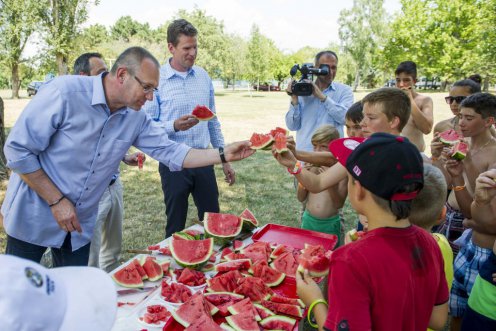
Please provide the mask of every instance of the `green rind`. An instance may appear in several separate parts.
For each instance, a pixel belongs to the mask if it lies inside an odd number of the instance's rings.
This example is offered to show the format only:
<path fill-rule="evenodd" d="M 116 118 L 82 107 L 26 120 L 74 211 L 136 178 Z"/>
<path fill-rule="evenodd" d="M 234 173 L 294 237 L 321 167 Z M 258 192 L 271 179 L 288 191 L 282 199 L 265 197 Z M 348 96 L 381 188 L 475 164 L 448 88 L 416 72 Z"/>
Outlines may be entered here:
<path fill-rule="evenodd" d="M 240 221 L 240 225 L 238 227 L 237 231 L 233 234 L 228 235 L 226 236 L 213 233 L 209 230 L 209 221 L 210 223 L 209 217 L 211 213 L 206 212 L 204 216 L 204 221 L 205 237 L 208 238 L 213 238 L 216 244 L 220 246 L 222 246 L 227 243 L 231 241 L 234 238 L 241 233 L 243 226 L 243 221 Z M 239 217 L 235 215 L 231 215 L 236 217 L 240 218 Z"/>
<path fill-rule="evenodd" d="M 247 259 L 243 259 L 233 260 L 221 263 L 218 264 L 214 267 L 217 272 L 219 268 L 219 267 L 223 267 L 231 264 L 236 265 L 235 261 L 242 261 L 244 265 L 245 264 L 249 264 L 250 265 L 248 268 L 252 267 L 251 266 L 251 261 L 249 258 L 245 258 Z M 248 269 L 246 268 L 239 268 L 237 269 L 231 269 L 233 270 Z"/>
<path fill-rule="evenodd" d="M 286 276 L 286 274 L 281 272 L 280 271 L 281 275 L 277 279 L 270 283 L 266 282 L 266 285 L 270 287 L 274 287 L 280 285 L 284 280 Z"/>
<path fill-rule="evenodd" d="M 307 268 L 310 277 L 322 277 L 328 275 L 329 271 L 328 269 L 325 271 L 320 272 L 309 270 Z M 300 264 L 297 269 L 297 272 L 304 273 L 305 268 Z"/>
<path fill-rule="evenodd" d="M 180 266 L 189 268 L 194 269 L 201 269 L 209 260 L 209 259 L 213 252 L 213 248 L 214 244 L 213 238 L 204 239 L 210 241 L 210 245 L 208 253 L 206 254 L 204 259 L 194 263 L 190 263 L 183 261 L 180 260 L 177 256 L 174 249 L 174 243 L 172 242 L 171 241 L 170 248 L 172 256 L 174 259 Z M 191 241 L 194 242 L 201 242 L 198 240 L 194 240 L 196 241 Z"/>
<path fill-rule="evenodd" d="M 230 331 L 236 331 L 236 330 L 232 328 L 232 327 L 225 323 L 221 323 L 220 326 L 223 330 Z"/>
<path fill-rule="evenodd" d="M 237 315 L 231 315 L 233 316 L 228 316 L 227 315 L 226 320 L 229 324 L 232 327 L 236 330 L 241 331 L 247 330 L 248 331 L 252 331 L 251 329 L 244 329 L 239 326 L 234 319 L 235 318 L 233 317 Z M 253 331 L 257 331 L 254 329 L 253 329 Z"/>
<path fill-rule="evenodd" d="M 277 315 L 269 309 L 265 307 L 258 303 L 253 303 L 254 306 L 259 309 L 264 311 L 267 315 L 273 316 Z"/>
<path fill-rule="evenodd" d="M 284 323 L 289 326 L 291 326 L 291 330 L 293 328 L 297 320 L 290 317 L 279 315 L 273 315 L 275 316 L 270 316 L 260 321 L 259 325 L 266 329 L 268 326 L 267 324 L 273 321 L 276 322 L 280 321 L 278 322 Z"/>
<path fill-rule="evenodd" d="M 460 161 L 464 159 L 465 159 L 466 156 L 467 155 L 459 151 L 455 152 L 455 153 L 451 155 L 451 159 L 452 158 L 456 160 Z"/>
<path fill-rule="evenodd" d="M 173 317 L 178 323 L 182 325 L 186 328 L 190 325 L 190 323 L 180 318 L 178 314 L 177 316 L 176 310 L 171 309 L 170 312 Z"/>
<path fill-rule="evenodd" d="M 193 236 L 185 232 L 181 231 L 179 232 L 177 232 L 173 234 L 173 236 L 175 235 L 180 237 L 186 240 L 195 240 L 197 239 Z"/>
<path fill-rule="evenodd" d="M 139 284 L 138 282 L 132 283 L 124 283 L 118 280 L 116 277 L 121 271 L 124 272 L 123 270 L 129 267 L 126 267 L 118 271 L 112 275 L 112 279 L 119 285 L 123 287 L 130 288 L 139 288 L 144 286 L 141 276 L 138 271 L 134 267 L 134 272 L 138 275 L 138 279 L 140 280 Z"/>

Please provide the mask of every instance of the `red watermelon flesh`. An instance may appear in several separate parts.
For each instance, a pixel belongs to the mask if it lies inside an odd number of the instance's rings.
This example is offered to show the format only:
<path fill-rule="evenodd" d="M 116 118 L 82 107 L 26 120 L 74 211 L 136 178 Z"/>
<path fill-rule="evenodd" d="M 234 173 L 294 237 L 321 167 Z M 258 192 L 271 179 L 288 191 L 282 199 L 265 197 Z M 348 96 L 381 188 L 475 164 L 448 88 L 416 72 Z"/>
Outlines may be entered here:
<path fill-rule="evenodd" d="M 146 307 L 147 312 L 145 313 L 143 317 L 140 317 L 140 319 L 149 324 L 160 324 L 161 322 L 165 322 L 171 314 L 167 309 L 167 308 L 161 305 L 151 305 Z"/>
<path fill-rule="evenodd" d="M 276 152 L 279 153 L 288 152 L 287 141 L 286 135 L 280 134 L 282 133 L 277 133 L 274 139 L 275 140 L 275 144 L 274 142 Z"/>
<path fill-rule="evenodd" d="M 209 293 L 205 293 L 204 295 L 207 301 L 208 301 L 214 305 L 219 309 L 219 314 L 223 316 L 228 316 L 229 314 L 228 307 L 242 300 L 244 297 L 241 295 L 229 292 L 213 292 Z"/>
<path fill-rule="evenodd" d="M 260 321 L 260 326 L 261 326 L 266 330 L 277 330 L 292 331 L 294 328 L 296 321 L 295 319 L 285 316 L 277 315 L 273 315 L 275 316 L 270 316 Z"/>
<path fill-rule="evenodd" d="M 253 268 L 253 276 L 256 277 L 261 278 L 267 286 L 272 287 L 277 286 L 283 282 L 286 275 L 283 273 L 269 267 L 270 266 L 262 265 L 258 265 L 257 267 Z"/>
<path fill-rule="evenodd" d="M 450 129 L 439 134 L 440 140 L 443 144 L 449 145 L 453 145 L 462 138 L 462 136 L 452 129 Z"/>
<path fill-rule="evenodd" d="M 166 281 L 162 281 L 161 294 L 165 301 L 176 303 L 182 303 L 187 301 L 192 295 L 192 291 L 186 286 L 182 284 L 176 283 L 167 283 Z"/>
<path fill-rule="evenodd" d="M 275 314 L 274 312 L 258 303 L 253 303 L 254 306 L 262 320 L 270 316 L 274 316 Z"/>
<path fill-rule="evenodd" d="M 268 299 L 274 293 L 270 288 L 266 286 L 262 279 L 255 277 L 245 277 L 247 278 L 242 278 L 238 280 L 238 285 L 234 292 L 235 293 L 241 294 L 245 296 L 250 298 L 254 302 L 259 302 L 264 299 Z"/>
<path fill-rule="evenodd" d="M 161 267 L 163 271 L 164 276 L 166 276 L 170 275 L 170 261 L 166 260 L 165 261 L 161 261 L 157 262 Z"/>
<path fill-rule="evenodd" d="M 225 256 L 231 253 L 233 253 L 233 251 L 229 248 L 227 247 L 222 250 L 220 260 L 225 260 Z"/>
<path fill-rule="evenodd" d="M 465 143 L 461 141 L 457 142 L 456 142 L 451 151 L 451 158 L 455 159 L 459 161 L 463 160 L 465 158 L 468 151 L 468 145 Z"/>
<path fill-rule="evenodd" d="M 169 247 L 162 247 L 164 248 L 159 248 L 158 251 L 162 254 L 168 256 L 172 256 L 171 251 Z"/>
<path fill-rule="evenodd" d="M 251 311 L 256 320 L 261 320 L 260 316 L 259 316 L 257 311 L 253 305 L 250 299 L 251 298 L 245 298 L 227 308 L 229 309 L 228 310 L 232 315 L 241 314 L 239 313 L 247 312 Z"/>
<path fill-rule="evenodd" d="M 270 135 L 274 137 L 278 134 L 281 134 L 285 136 L 289 136 L 289 131 L 286 129 L 280 127 L 276 127 L 276 128 L 270 131 Z"/>
<path fill-rule="evenodd" d="M 236 253 L 232 252 L 234 253 L 230 253 L 224 256 L 225 260 L 229 261 L 242 259 L 246 259 L 249 258 L 245 255 L 240 253 Z"/>
<path fill-rule="evenodd" d="M 243 223 L 243 227 L 248 230 L 250 230 L 254 228 L 259 226 L 259 222 L 258 221 L 253 214 L 247 207 L 240 215 L 241 220 L 242 218 Z"/>
<path fill-rule="evenodd" d="M 176 240 L 172 239 L 170 248 L 173 257 L 179 265 L 190 268 L 197 269 L 202 267 L 209 259 L 213 252 L 213 247 L 214 243 L 212 238 L 202 240 Z"/>
<path fill-rule="evenodd" d="M 198 120 L 203 121 L 208 121 L 215 117 L 215 115 L 207 106 L 203 105 L 197 105 L 192 112 L 192 115 L 196 117 Z"/>
<path fill-rule="evenodd" d="M 219 272 L 225 272 L 233 270 L 248 270 L 251 266 L 251 260 L 249 259 L 242 259 L 238 260 L 234 260 L 217 264 L 214 269 Z"/>
<path fill-rule="evenodd" d="M 245 311 L 245 312 L 230 316 L 226 317 L 226 321 L 230 324 L 229 325 L 238 331 L 260 331 L 260 329 L 252 311 Z"/>
<path fill-rule="evenodd" d="M 240 250 L 241 253 L 247 256 L 251 259 L 254 264 L 256 261 L 263 260 L 267 261 L 270 257 L 271 249 L 269 244 L 261 241 L 250 244 L 250 245 L 247 246 Z"/>
<path fill-rule="evenodd" d="M 206 272 L 214 270 L 215 265 L 213 264 L 215 263 L 207 263 L 206 266 L 205 264 L 201 270 L 204 272 Z"/>
<path fill-rule="evenodd" d="M 243 222 L 238 216 L 230 214 L 212 213 L 208 212 L 204 214 L 204 226 L 206 233 L 206 235 L 214 238 L 216 243 L 217 244 L 221 245 L 229 241 L 240 233 L 242 229 Z"/>
<path fill-rule="evenodd" d="M 272 145 L 274 141 L 274 140 L 273 136 L 269 134 L 265 134 L 253 133 L 250 139 L 251 144 L 250 148 L 253 149 L 257 149 L 255 150 L 266 148 Z"/>
<path fill-rule="evenodd" d="M 264 300 L 262 300 L 261 304 L 265 307 L 276 313 L 280 314 L 289 315 L 293 317 L 300 318 L 302 317 L 302 310 L 300 306 L 298 305 L 293 305 L 284 303 L 280 303 Z"/>
<path fill-rule="evenodd" d="M 141 265 L 138 259 L 136 258 L 134 259 L 133 259 L 131 263 L 134 265 L 142 278 L 144 280 L 148 279 L 148 276 L 146 272 Z"/>
<path fill-rule="evenodd" d="M 142 287 L 144 286 L 141 275 L 136 268 L 132 262 L 130 264 L 123 268 L 118 271 L 112 275 L 113 280 L 119 285 L 125 287 L 132 287 L 130 288 Z"/>
<path fill-rule="evenodd" d="M 305 308 L 305 306 L 304 302 L 300 299 L 294 298 L 290 298 L 276 294 L 275 294 L 271 296 L 270 301 L 274 302 L 283 303 L 294 305 L 298 305 L 303 308 Z"/>
<path fill-rule="evenodd" d="M 327 275 L 329 271 L 330 260 L 329 259 L 330 254 L 326 252 L 322 245 L 310 245 L 306 244 L 299 258 L 299 262 L 298 271 L 302 272 L 306 269 L 311 277 L 321 277 Z"/>
<path fill-rule="evenodd" d="M 206 315 L 202 315 L 200 318 L 193 322 L 190 326 L 185 329 L 185 331 L 223 331 L 223 329 L 216 323 L 215 322 L 211 316 Z"/>
<path fill-rule="evenodd" d="M 238 283 L 238 279 L 244 278 L 238 270 L 234 270 L 221 274 L 217 275 L 213 278 L 207 280 L 208 287 L 207 290 L 211 292 L 233 292 L 236 288 Z"/>
<path fill-rule="evenodd" d="M 243 241 L 238 240 L 234 240 L 233 244 L 233 248 L 236 252 L 237 251 L 241 250 L 244 246 L 244 245 Z"/>
<path fill-rule="evenodd" d="M 148 256 L 147 256 L 144 261 L 143 265 L 142 266 L 146 273 L 150 281 L 155 281 L 161 279 L 163 276 L 163 272 L 162 268 L 156 261 L 154 257 Z"/>
<path fill-rule="evenodd" d="M 252 264 L 248 271 L 251 274 L 253 274 L 255 270 L 262 267 L 263 266 L 269 266 L 267 261 L 263 260 L 260 260 Z"/>
<path fill-rule="evenodd" d="M 202 285 L 206 283 L 206 278 L 203 272 L 186 268 L 184 269 L 178 269 L 174 270 L 174 274 L 175 273 L 177 278 L 177 282 L 181 283 L 188 286 L 198 286 Z"/>
<path fill-rule="evenodd" d="M 148 250 L 153 250 L 151 251 L 155 250 L 158 250 L 160 247 L 160 245 L 156 244 L 158 245 L 152 245 L 148 246 Z"/>
<path fill-rule="evenodd" d="M 290 247 L 283 244 L 278 244 L 273 250 L 270 256 L 271 259 L 275 259 L 276 258 L 284 253 L 293 251 L 293 248 Z"/>
<path fill-rule="evenodd" d="M 184 232 L 190 235 L 196 239 L 196 240 L 200 239 L 200 237 L 202 233 L 201 231 L 193 229 L 187 229 L 182 232 Z"/>
<path fill-rule="evenodd" d="M 202 293 L 196 293 L 191 297 L 175 311 L 171 311 L 173 316 L 176 321 L 185 327 L 187 327 L 192 324 L 199 319 L 204 315 L 211 316 L 210 308 L 204 298 Z"/>
<path fill-rule="evenodd" d="M 286 274 L 286 275 L 290 276 L 295 277 L 298 266 L 298 263 L 294 256 L 291 252 L 286 252 L 277 257 L 271 264 L 270 266 L 276 270 Z"/>

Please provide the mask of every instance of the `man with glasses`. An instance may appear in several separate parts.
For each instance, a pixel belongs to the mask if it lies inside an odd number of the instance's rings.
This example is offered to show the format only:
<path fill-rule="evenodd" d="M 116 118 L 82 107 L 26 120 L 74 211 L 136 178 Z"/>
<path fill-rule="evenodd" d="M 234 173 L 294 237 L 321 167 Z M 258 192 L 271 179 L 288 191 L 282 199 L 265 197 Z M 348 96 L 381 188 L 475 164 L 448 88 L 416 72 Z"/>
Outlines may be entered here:
<path fill-rule="evenodd" d="M 72 75 L 60 76 L 45 84 L 23 111 L 10 133 L 4 148 L 8 167 L 13 170 L 1 210 L 7 235 L 6 253 L 39 262 L 46 249 L 51 246 L 55 266 L 88 265 L 89 250 L 100 199 L 129 148 L 133 146 L 168 166 L 173 171 L 185 168 L 202 167 L 226 161 L 240 160 L 253 154 L 248 142 L 239 142 L 228 145 L 222 152 L 216 149 L 196 149 L 169 140 L 167 133 L 140 110 L 147 100 L 152 100 L 152 93 L 159 80 L 159 63 L 148 51 L 140 47 L 132 47 L 123 52 L 117 59 L 109 73 L 88 77 Z"/>
<path fill-rule="evenodd" d="M 411 142 L 416 145 L 420 152 L 425 152 L 425 145 L 424 136 L 431 132 L 433 124 L 433 100 L 428 96 L 417 93 L 415 89 L 415 85 L 417 76 L 417 71 L 416 64 L 412 61 L 404 61 L 398 65 L 395 71 L 396 81 L 396 87 L 404 91 L 410 97 L 412 111 L 410 119 L 402 131 L 402 135 L 408 137 Z"/>
<path fill-rule="evenodd" d="M 200 122 L 191 114 L 194 108 L 198 105 L 206 106 L 215 113 L 214 89 L 208 73 L 200 67 L 195 65 L 197 53 L 197 29 L 190 23 L 182 18 L 174 21 L 168 26 L 167 35 L 168 49 L 172 55 L 161 68 L 159 90 L 153 101 L 146 104 L 144 110 L 151 115 L 153 119 L 160 122 L 171 140 L 183 143 L 194 148 L 202 149 L 207 148 L 210 144 L 215 148 L 223 148 L 225 143 L 217 116 L 210 120 Z M 213 166 L 191 169 L 187 169 L 177 172 L 172 171 L 166 164 L 160 162 L 159 169 L 161 179 L 167 218 L 165 233 L 166 238 L 179 231 L 183 230 L 185 226 L 188 208 L 188 199 L 191 193 L 198 212 L 198 219 L 203 220 L 204 212 L 219 212 L 218 189 Z M 228 161 L 222 163 L 226 183 L 233 185 L 235 181 L 235 173 Z"/>

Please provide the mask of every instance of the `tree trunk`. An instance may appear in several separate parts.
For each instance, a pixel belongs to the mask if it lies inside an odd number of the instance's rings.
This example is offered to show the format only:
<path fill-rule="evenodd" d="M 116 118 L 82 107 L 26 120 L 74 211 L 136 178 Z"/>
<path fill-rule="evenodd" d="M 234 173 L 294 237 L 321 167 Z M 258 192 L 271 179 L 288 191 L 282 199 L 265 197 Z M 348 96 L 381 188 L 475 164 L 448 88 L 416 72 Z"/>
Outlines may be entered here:
<path fill-rule="evenodd" d="M 19 77 L 19 67 L 17 63 L 12 64 L 11 76 L 12 96 L 13 99 L 19 99 L 20 80 Z M 3 118 L 3 106 L 2 108 L 2 120 Z"/>
<path fill-rule="evenodd" d="M 355 75 L 355 79 L 354 83 L 353 92 L 356 92 L 357 90 L 358 84 L 359 86 L 360 76 L 359 69 L 357 68 Z"/>
<path fill-rule="evenodd" d="M 67 69 L 67 58 L 63 55 L 64 54 L 58 53 L 56 55 L 56 62 L 58 70 L 58 76 L 65 75 L 68 73 Z"/>
<path fill-rule="evenodd" d="M 6 159 L 3 150 L 6 138 L 5 135 L 4 110 L 4 104 L 2 99 L 0 96 L 0 148 L 1 146 L 0 153 L 0 180 L 5 180 L 8 178 L 9 174 L 8 169 L 6 165 Z"/>
<path fill-rule="evenodd" d="M 484 92 L 488 92 L 489 90 L 489 77 L 488 75 L 484 78 L 483 85 L 483 90 Z"/>

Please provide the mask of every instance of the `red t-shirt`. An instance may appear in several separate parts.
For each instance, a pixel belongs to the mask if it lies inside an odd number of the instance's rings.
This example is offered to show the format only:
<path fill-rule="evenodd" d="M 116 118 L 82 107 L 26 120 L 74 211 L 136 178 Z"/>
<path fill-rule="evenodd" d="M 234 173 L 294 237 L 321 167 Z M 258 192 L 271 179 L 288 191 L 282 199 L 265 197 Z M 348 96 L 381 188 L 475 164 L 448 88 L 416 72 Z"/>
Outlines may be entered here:
<path fill-rule="evenodd" d="M 439 305 L 448 301 L 449 294 L 444 271 L 444 262 L 438 245 L 428 232 L 415 226 L 404 228 L 379 228 L 371 231 L 359 241 L 343 246 L 334 252 L 331 259 L 328 290 L 329 309 L 325 327 L 331 331 L 344 330 L 415 331 L 423 331 L 427 329 L 434 305 Z"/>

